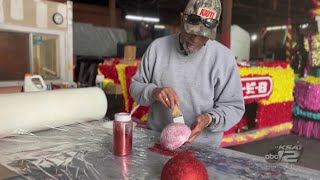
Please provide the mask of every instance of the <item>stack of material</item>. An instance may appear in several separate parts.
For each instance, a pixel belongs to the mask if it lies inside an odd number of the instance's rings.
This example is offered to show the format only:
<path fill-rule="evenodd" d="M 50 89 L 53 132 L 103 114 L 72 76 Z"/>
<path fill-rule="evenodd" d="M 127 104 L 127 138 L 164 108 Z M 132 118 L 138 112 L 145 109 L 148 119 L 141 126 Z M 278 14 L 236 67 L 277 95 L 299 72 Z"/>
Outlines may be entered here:
<path fill-rule="evenodd" d="M 294 132 L 302 136 L 306 136 L 308 138 L 315 138 L 320 139 L 320 78 L 313 77 L 309 76 L 298 80 L 294 89 L 294 96 L 295 100 L 293 110 L 293 132 Z"/>

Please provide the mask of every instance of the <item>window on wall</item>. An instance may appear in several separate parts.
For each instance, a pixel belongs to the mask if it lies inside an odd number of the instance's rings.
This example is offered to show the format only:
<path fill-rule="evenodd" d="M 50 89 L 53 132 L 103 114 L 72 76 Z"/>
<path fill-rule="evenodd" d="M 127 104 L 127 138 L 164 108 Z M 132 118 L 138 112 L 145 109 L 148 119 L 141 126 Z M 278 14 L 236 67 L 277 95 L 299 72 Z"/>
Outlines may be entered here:
<path fill-rule="evenodd" d="M 29 72 L 30 68 L 30 59 L 29 38 L 29 34 L 25 33 L 5 32 L 0 31 L 0 81 L 10 81 L 19 80 L 23 79 L 25 73 Z"/>
<path fill-rule="evenodd" d="M 19 81 L 23 80 L 26 73 L 30 73 L 40 75 L 45 79 L 49 80 L 58 79 L 59 77 L 59 49 L 58 36 L 56 35 L 39 34 L 33 33 L 11 32 L 0 31 L 0 81 Z"/>
<path fill-rule="evenodd" d="M 48 79 L 54 79 L 58 78 L 58 61 L 57 52 L 58 36 L 50 35 L 33 34 L 32 42 L 33 46 L 32 45 L 33 55 L 33 60 L 32 73 L 35 74 L 41 75 L 43 78 Z"/>

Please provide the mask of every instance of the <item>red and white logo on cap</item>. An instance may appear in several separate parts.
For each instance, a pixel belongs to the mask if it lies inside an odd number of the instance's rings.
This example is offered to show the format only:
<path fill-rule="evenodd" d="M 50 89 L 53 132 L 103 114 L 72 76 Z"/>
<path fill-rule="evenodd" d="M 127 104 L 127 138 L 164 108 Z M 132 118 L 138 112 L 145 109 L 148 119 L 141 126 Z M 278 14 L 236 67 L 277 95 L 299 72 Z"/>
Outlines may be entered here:
<path fill-rule="evenodd" d="M 204 18 L 208 18 L 215 19 L 217 14 L 216 11 L 210 9 L 204 8 L 199 8 L 198 11 L 197 15 L 198 15 Z"/>

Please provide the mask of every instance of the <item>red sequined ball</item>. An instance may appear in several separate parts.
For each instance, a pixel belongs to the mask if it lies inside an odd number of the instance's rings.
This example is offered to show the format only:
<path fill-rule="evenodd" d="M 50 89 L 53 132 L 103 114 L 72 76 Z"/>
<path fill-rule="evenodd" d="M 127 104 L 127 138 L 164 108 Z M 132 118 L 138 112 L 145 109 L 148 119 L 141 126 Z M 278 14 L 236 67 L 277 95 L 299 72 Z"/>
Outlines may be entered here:
<path fill-rule="evenodd" d="M 162 170 L 161 176 L 161 180 L 208 180 L 208 173 L 206 168 L 202 161 L 199 160 L 188 153 L 182 153 L 176 156 L 175 156 L 168 161 L 164 166 Z"/>

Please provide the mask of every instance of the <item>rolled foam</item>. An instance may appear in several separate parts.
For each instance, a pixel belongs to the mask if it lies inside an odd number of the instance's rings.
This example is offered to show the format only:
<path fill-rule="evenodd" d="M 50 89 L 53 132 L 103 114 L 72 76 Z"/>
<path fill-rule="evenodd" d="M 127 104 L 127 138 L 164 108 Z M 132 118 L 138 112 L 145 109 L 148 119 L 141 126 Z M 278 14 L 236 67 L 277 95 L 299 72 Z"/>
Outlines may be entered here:
<path fill-rule="evenodd" d="M 0 94 L 0 138 L 12 135 L 34 132 L 62 126 L 94 120 L 102 119 L 105 115 L 107 110 L 107 99 L 103 91 L 98 88 L 95 87 L 91 88 L 67 89 L 38 92 L 3 94 Z"/>

